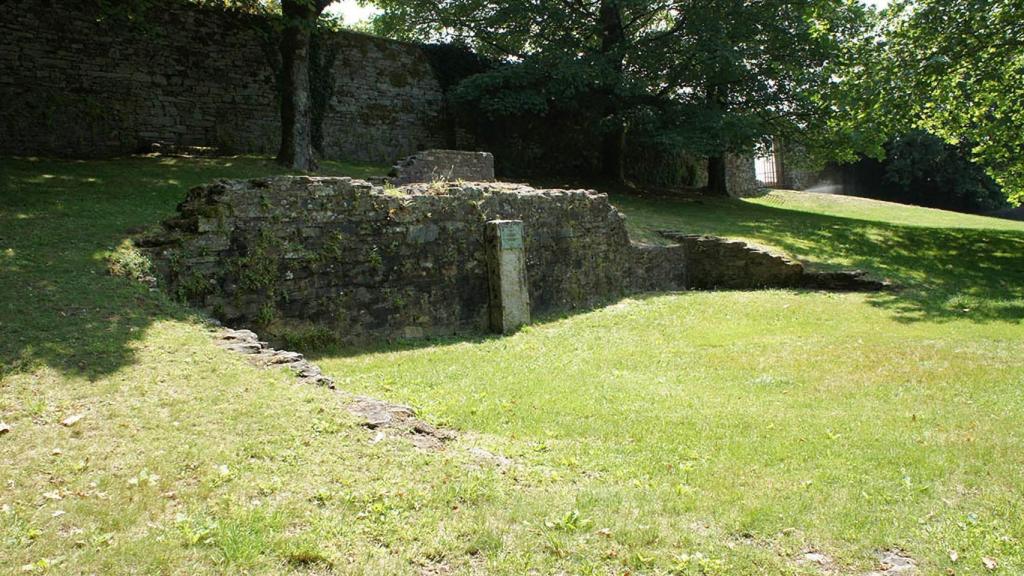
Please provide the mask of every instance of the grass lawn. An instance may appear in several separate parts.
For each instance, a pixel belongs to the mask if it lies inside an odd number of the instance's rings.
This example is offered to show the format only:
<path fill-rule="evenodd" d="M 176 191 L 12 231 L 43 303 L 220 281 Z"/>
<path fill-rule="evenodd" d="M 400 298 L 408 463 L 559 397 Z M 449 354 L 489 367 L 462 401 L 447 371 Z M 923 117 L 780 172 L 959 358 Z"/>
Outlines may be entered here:
<path fill-rule="evenodd" d="M 442 452 L 423 452 L 398 437 L 378 442 L 343 410 L 344 395 L 295 383 L 285 372 L 259 371 L 212 345 L 210 332 L 189 310 L 140 285 L 105 275 L 103 258 L 131 229 L 169 216 L 187 187 L 217 177 L 257 176 L 277 171 L 262 158 L 191 160 L 149 158 L 91 163 L 0 159 L 0 418 L 11 430 L 0 437 L 0 573 L 205 574 L 821 574 L 822 569 L 795 561 L 807 550 L 828 554 L 835 574 L 861 574 L 877 567 L 876 552 L 896 548 L 916 559 L 923 574 L 1018 574 L 1024 572 L 1024 248 L 1024 224 L 849 198 L 778 192 L 757 200 L 702 202 L 615 197 L 636 237 L 652 239 L 659 228 L 733 236 L 772 246 L 823 267 L 858 267 L 899 282 L 904 289 L 884 294 L 837 294 L 793 291 L 699 292 L 637 297 L 581 314 L 544 320 L 509 338 L 481 337 L 373 348 L 306 351 L 347 391 L 413 404 L 425 419 L 457 429 L 460 437 Z M 329 172 L 366 175 L 376 168 L 332 164 Z M 480 458 L 475 447 L 512 459 L 507 467 Z M 73 426 L 59 423 L 71 414 L 84 416 Z"/>

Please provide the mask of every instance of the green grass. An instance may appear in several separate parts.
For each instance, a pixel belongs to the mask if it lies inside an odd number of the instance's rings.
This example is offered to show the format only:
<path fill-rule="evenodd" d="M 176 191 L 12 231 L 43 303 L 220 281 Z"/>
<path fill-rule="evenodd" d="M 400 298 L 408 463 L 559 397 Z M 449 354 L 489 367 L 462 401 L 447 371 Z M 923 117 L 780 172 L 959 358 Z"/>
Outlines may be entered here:
<path fill-rule="evenodd" d="M 515 335 L 313 352 L 344 390 L 414 404 L 426 419 L 458 429 L 461 436 L 443 452 L 419 452 L 402 438 L 378 442 L 343 411 L 344 396 L 298 384 L 284 372 L 262 372 L 212 345 L 209 331 L 186 309 L 145 287 L 105 275 L 103 258 L 132 229 L 170 214 L 187 187 L 219 176 L 259 176 L 276 170 L 262 159 L 223 160 L 137 159 L 102 162 L 0 161 L 0 417 L 12 430 L 0 437 L 0 574 L 28 570 L 53 573 L 546 574 L 814 574 L 793 559 L 810 548 L 830 554 L 846 574 L 866 573 L 879 549 L 900 548 L 918 560 L 924 574 L 988 574 L 980 558 L 995 558 L 1001 575 L 1024 572 L 1024 323 L 1024 225 L 862 200 L 778 192 L 759 200 L 693 202 L 616 197 L 636 237 L 651 238 L 659 228 L 742 237 L 781 249 L 821 267 L 856 266 L 903 284 L 903 290 L 875 295 L 784 291 L 687 293 L 638 297 L 578 315 L 543 320 Z M 508 470 L 481 461 L 470 451 L 477 446 L 514 460 Z M 337 173 L 367 173 L 372 167 L 333 166 Z M 86 416 L 70 429 L 58 422 L 76 412 Z"/>
<path fill-rule="evenodd" d="M 186 312 L 139 290 L 125 290 L 122 282 L 105 274 L 104 258 L 135 228 L 146 227 L 172 215 L 189 188 L 217 178 L 249 178 L 280 173 L 280 169 L 267 159 L 246 157 L 223 159 L 186 159 L 169 157 L 98 161 L 0 160 L 0 334 L 0 374 L 17 366 L 46 363 L 89 376 L 101 375 L 130 363 L 133 353 L 129 343 L 140 338 L 142 329 L 156 318 L 185 319 Z M 383 168 L 326 162 L 324 175 L 366 176 L 383 173 Z"/>
<path fill-rule="evenodd" d="M 656 243 L 663 242 L 656 230 L 669 229 L 739 238 L 780 249 L 819 269 L 862 269 L 877 277 L 890 279 L 902 287 L 897 293 L 883 293 L 867 299 L 870 305 L 887 309 L 900 321 L 942 321 L 961 317 L 977 321 L 997 320 L 1018 321 L 1024 318 L 1024 223 L 851 197 L 776 190 L 766 196 L 745 201 L 649 199 L 613 195 L 613 202 L 626 212 L 633 238 Z"/>

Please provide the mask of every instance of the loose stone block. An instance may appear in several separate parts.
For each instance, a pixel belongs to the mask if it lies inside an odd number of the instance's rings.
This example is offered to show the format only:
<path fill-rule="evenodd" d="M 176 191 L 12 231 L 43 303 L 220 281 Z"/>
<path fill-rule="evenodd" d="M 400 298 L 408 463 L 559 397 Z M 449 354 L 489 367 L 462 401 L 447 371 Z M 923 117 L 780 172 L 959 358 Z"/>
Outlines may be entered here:
<path fill-rule="evenodd" d="M 518 220 L 495 220 L 486 223 L 490 302 L 489 302 L 490 328 L 497 333 L 508 334 L 529 323 L 530 313 L 529 288 L 527 282 L 523 222 Z"/>
<path fill-rule="evenodd" d="M 394 185 L 439 181 L 452 182 L 458 181 L 479 182 L 493 181 L 495 177 L 493 155 L 487 152 L 434 149 L 422 151 L 401 160 L 393 167 L 389 177 Z"/>

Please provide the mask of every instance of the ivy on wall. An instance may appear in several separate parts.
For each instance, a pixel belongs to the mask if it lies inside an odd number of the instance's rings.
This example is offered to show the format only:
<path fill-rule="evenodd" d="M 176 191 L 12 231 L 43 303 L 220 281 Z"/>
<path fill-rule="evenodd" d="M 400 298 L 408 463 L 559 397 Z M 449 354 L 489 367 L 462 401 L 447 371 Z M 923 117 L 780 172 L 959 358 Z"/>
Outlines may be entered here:
<path fill-rule="evenodd" d="M 312 146 L 321 156 L 325 155 L 323 124 L 329 110 L 330 103 L 335 91 L 336 79 L 334 71 L 340 48 L 337 44 L 328 41 L 329 35 L 334 30 L 329 26 L 319 24 L 311 37 L 309 56 L 310 60 L 310 87 L 312 127 Z"/>

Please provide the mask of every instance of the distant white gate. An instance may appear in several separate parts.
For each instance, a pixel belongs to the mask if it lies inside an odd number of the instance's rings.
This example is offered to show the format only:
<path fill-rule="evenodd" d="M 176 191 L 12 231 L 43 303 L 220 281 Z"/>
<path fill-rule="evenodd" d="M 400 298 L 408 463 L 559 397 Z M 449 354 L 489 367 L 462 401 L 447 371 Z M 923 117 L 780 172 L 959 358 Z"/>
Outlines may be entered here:
<path fill-rule="evenodd" d="M 782 183 L 782 177 L 774 142 L 772 147 L 766 155 L 755 157 L 755 171 L 757 180 L 766 187 L 780 187 Z"/>

